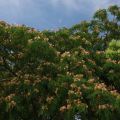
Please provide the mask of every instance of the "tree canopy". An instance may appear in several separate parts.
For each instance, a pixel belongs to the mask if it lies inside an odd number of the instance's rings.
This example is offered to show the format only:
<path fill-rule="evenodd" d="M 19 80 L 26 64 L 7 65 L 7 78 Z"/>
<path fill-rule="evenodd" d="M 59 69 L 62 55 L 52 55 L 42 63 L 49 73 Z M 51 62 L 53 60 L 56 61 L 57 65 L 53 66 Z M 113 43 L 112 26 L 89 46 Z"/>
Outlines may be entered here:
<path fill-rule="evenodd" d="M 0 21 L 0 92 L 0 120 L 76 120 L 80 118 L 82 120 L 120 120 L 120 7 L 115 5 L 108 8 L 109 9 L 104 9 L 98 10 L 90 21 L 82 21 L 81 23 L 77 24 L 70 28 L 62 28 L 56 31 L 52 31 L 46 30 L 41 32 L 35 29 L 28 27 L 24 25 L 11 25 L 3 21 Z"/>

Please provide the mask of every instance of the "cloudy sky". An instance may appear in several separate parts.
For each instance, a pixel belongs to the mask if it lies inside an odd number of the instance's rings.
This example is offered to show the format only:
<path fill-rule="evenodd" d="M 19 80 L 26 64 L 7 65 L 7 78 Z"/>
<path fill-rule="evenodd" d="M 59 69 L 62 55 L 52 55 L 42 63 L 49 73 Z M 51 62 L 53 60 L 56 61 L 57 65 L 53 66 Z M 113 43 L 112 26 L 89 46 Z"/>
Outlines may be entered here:
<path fill-rule="evenodd" d="M 109 6 L 110 5 L 112 5 L 116 4 L 120 6 L 120 0 L 0 0 L 0 19 L 12 24 L 23 24 L 36 28 L 40 30 L 49 29 L 56 29 L 60 27 L 69 27 L 83 20 L 88 20 L 93 17 L 92 16 L 95 11 L 100 8 L 105 8 Z"/>

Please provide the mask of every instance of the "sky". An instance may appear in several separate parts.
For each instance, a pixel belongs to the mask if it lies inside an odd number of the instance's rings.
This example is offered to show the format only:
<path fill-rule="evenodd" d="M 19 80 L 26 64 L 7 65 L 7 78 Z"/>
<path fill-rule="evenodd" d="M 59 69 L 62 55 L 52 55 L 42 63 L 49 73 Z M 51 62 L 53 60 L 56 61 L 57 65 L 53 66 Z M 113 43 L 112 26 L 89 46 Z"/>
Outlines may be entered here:
<path fill-rule="evenodd" d="M 115 5 L 116 4 L 120 6 L 120 0 L 0 0 L 0 20 L 6 21 L 7 22 L 11 24 L 24 24 L 31 27 L 41 30 L 54 30 L 63 27 L 70 27 L 75 24 L 80 23 L 80 21 L 85 20 L 90 20 L 92 17 L 95 11 L 101 8 L 106 8 L 111 5 Z"/>

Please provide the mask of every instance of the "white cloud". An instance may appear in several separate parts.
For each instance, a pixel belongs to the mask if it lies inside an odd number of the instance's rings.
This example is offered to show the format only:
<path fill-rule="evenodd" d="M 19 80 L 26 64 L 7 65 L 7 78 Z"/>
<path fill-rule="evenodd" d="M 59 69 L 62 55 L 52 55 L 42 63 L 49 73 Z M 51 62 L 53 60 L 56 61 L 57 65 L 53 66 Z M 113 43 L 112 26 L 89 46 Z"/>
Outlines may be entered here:
<path fill-rule="evenodd" d="M 13 9 L 17 10 L 21 8 L 23 4 L 23 0 L 0 0 L 0 7 L 11 10 L 12 9 Z"/>
<path fill-rule="evenodd" d="M 29 16 L 30 17 L 31 17 L 31 13 L 32 14 L 32 16 L 36 15 L 32 13 L 32 12 L 36 10 L 38 8 L 34 7 L 36 6 L 36 2 L 32 0 L 0 0 L 0 19 L 11 21 L 13 22 L 14 21 L 20 21 L 21 18 L 22 20 Z M 42 10 L 41 12 L 38 13 L 42 14 Z"/>
<path fill-rule="evenodd" d="M 20 15 L 22 11 L 21 12 L 22 8 L 22 2 L 21 1 L 23 0 L 19 1 L 21 0 L 0 0 L 0 9 L 1 7 L 0 13 L 3 14 L 10 16 L 14 16 L 14 18 Z"/>
<path fill-rule="evenodd" d="M 35 2 L 32 0 L 0 0 L 0 5 L 1 9 L 8 10 L 8 12 L 12 12 L 17 13 L 18 12 L 22 12 L 24 7 L 29 7 L 26 5 L 32 4 Z"/>
<path fill-rule="evenodd" d="M 56 10 L 59 5 L 61 9 L 62 8 L 65 9 L 66 14 L 68 12 L 74 11 L 73 12 L 75 11 L 77 12 L 79 11 L 81 13 L 86 11 L 87 12 L 92 13 L 96 11 L 97 9 L 102 8 L 108 7 L 109 5 L 114 4 L 119 4 L 120 6 L 120 1 L 118 0 L 48 0 L 50 1 L 39 0 L 39 5 L 40 3 L 45 4 L 49 3 L 53 6 L 51 7 L 56 7 Z M 0 0 L 0 8 L 3 8 L 10 11 L 7 12 L 11 12 L 13 14 L 17 13 L 21 13 L 25 11 L 23 10 L 28 8 L 26 7 L 33 6 L 31 7 L 36 7 L 36 5 L 38 2 L 38 1 L 32 0 Z M 31 8 L 34 9 L 36 8 Z M 39 9 L 41 9 L 40 7 Z"/>
<path fill-rule="evenodd" d="M 0 19 L 13 23 L 21 23 L 30 25 L 37 26 L 40 24 L 46 26 L 55 26 L 55 21 L 56 23 L 57 21 L 56 26 L 59 25 L 68 24 L 68 23 L 64 21 L 72 21 L 71 23 L 73 24 L 76 18 L 76 20 L 79 18 L 80 20 L 83 19 L 89 19 L 96 10 L 100 8 L 106 8 L 110 5 L 116 4 L 120 5 L 120 0 L 0 0 Z M 76 17 L 75 19 L 74 16 Z M 74 15 L 78 15 L 76 16 Z"/>
<path fill-rule="evenodd" d="M 53 6 L 57 6 L 56 7 L 61 5 L 65 7 L 64 8 L 71 11 L 71 10 L 78 11 L 82 10 L 85 11 L 83 10 L 87 11 L 86 10 L 90 12 L 93 12 L 100 8 L 105 8 L 109 6 L 109 5 L 118 4 L 120 5 L 120 1 L 114 0 L 50 0 Z"/>
<path fill-rule="evenodd" d="M 72 9 L 77 10 L 78 8 L 78 6 L 79 0 L 51 0 L 52 4 L 55 6 L 61 5 L 65 7 L 67 8 L 65 9 Z"/>

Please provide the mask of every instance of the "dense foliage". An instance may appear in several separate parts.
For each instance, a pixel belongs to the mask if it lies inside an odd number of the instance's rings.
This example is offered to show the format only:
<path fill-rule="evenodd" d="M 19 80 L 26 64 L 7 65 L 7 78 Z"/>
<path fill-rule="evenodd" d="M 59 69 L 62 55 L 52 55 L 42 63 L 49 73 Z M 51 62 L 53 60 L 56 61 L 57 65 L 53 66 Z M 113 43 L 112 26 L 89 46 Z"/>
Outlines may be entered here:
<path fill-rule="evenodd" d="M 120 7 L 116 6 L 111 6 L 107 9 L 98 10 L 91 21 L 84 21 L 76 25 L 71 28 L 63 28 L 56 31 L 43 31 L 41 32 L 23 25 L 22 26 L 10 25 L 2 21 L 0 23 L 0 92 L 0 120 L 74 120 L 79 118 L 79 117 L 83 120 L 120 120 Z"/>

